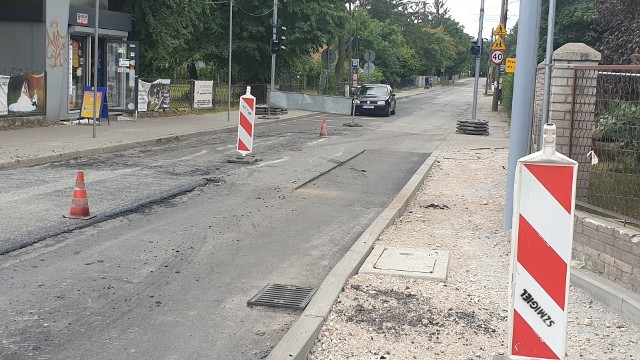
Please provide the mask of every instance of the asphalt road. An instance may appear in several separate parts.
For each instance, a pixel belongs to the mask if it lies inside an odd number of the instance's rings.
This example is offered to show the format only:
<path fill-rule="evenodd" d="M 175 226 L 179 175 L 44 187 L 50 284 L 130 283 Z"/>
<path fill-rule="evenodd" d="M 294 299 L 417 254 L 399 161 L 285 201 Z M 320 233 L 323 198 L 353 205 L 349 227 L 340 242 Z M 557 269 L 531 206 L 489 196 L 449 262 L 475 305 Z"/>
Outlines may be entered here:
<path fill-rule="evenodd" d="M 315 116 L 257 129 L 254 152 L 264 160 L 247 166 L 225 162 L 235 156 L 233 136 L 228 134 L 161 147 L 87 158 L 75 161 L 3 172 L 0 200 L 3 209 L 0 221 L 1 244 L 6 250 L 26 241 L 35 245 L 0 256 L 0 281 L 4 285 L 0 297 L 0 358 L 5 359 L 257 359 L 265 357 L 299 315 L 299 311 L 261 307 L 247 307 L 247 301 L 268 283 L 317 286 L 362 232 L 387 205 L 468 108 L 472 90 L 462 87 L 452 87 L 398 101 L 398 114 L 389 118 L 356 117 L 362 128 L 344 127 L 350 117 Z M 60 216 L 68 210 L 76 170 L 85 170 L 91 210 L 99 216 L 91 222 L 69 221 Z M 318 138 L 322 118 L 329 122 L 329 138 Z"/>

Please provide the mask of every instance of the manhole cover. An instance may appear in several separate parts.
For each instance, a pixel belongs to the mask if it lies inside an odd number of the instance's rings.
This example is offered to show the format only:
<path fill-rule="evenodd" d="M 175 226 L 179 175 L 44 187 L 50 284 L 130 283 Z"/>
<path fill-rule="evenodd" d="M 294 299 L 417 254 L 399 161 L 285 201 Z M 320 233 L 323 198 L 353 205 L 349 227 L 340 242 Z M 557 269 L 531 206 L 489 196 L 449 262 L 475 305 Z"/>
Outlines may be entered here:
<path fill-rule="evenodd" d="M 374 248 L 359 270 L 360 273 L 368 273 L 407 276 L 442 281 L 446 281 L 449 253 L 445 251 L 388 247 L 381 246 Z"/>
<path fill-rule="evenodd" d="M 374 268 L 384 270 L 390 270 L 427 273 L 433 273 L 436 263 L 436 258 L 430 253 L 411 251 L 398 251 L 394 249 L 385 248 L 382 254 L 374 266 Z"/>
<path fill-rule="evenodd" d="M 304 309 L 317 289 L 310 287 L 302 287 L 293 285 L 273 284 L 268 284 L 255 296 L 247 302 L 247 306 L 265 306 L 291 308 L 300 310 Z"/>

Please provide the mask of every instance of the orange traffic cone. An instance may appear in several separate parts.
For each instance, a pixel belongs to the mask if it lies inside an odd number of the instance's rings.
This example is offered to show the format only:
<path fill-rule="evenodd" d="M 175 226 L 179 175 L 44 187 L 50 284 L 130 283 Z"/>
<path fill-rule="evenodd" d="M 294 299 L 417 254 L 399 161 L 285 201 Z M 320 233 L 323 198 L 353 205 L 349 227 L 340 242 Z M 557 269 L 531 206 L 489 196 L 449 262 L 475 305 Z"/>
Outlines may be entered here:
<path fill-rule="evenodd" d="M 325 120 L 324 118 L 322 123 L 320 137 L 326 137 L 328 136 L 327 131 L 327 125 L 326 118 Z"/>
<path fill-rule="evenodd" d="M 85 186 L 84 174 L 82 171 L 78 171 L 76 182 L 74 189 L 72 203 L 69 215 L 62 215 L 66 218 L 77 219 L 81 219 L 86 220 L 95 217 L 95 215 L 91 216 L 89 210 L 87 194 Z"/>

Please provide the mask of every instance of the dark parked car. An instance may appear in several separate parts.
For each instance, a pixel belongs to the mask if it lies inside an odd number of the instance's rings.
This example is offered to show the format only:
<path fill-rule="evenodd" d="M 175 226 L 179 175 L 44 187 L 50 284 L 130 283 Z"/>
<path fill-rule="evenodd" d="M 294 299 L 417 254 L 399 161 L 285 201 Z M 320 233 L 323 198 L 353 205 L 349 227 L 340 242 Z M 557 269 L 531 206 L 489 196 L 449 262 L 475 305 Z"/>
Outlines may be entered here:
<path fill-rule="evenodd" d="M 395 94 L 390 86 L 386 84 L 364 84 L 359 87 L 354 98 L 354 110 L 355 114 L 374 113 L 381 114 L 385 116 L 389 116 L 395 114 L 396 110 L 396 101 Z"/>

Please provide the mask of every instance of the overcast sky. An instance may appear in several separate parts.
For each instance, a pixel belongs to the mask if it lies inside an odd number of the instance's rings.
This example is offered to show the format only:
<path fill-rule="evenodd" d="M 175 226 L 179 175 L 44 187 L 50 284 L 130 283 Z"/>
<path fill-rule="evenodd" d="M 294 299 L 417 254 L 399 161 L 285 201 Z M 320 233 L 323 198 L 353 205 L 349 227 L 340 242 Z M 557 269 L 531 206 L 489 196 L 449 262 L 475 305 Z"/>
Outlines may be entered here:
<path fill-rule="evenodd" d="M 466 32 L 474 37 L 477 37 L 479 26 L 479 20 L 481 0 L 447 0 L 446 5 L 450 10 L 451 16 L 457 21 L 464 26 Z M 500 18 L 501 0 L 485 0 L 485 10 L 483 30 L 483 38 L 490 38 L 491 34 L 491 29 L 498 26 Z M 510 30 L 516 22 L 518 18 L 520 0 L 509 0 L 508 11 L 507 29 Z"/>

